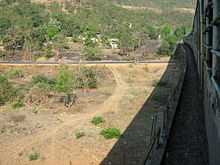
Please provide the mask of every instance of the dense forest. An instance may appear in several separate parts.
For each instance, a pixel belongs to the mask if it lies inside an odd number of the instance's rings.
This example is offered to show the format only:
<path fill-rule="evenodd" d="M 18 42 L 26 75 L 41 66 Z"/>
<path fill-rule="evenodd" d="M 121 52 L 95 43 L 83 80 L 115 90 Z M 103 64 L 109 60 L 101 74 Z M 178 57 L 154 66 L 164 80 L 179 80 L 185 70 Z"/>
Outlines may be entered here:
<path fill-rule="evenodd" d="M 181 11 L 180 7 L 192 7 L 192 2 L 188 1 L 160 0 L 148 1 L 138 0 L 134 1 L 130 0 L 117 0 L 112 1 L 104 0 L 82 0 L 66 1 L 61 3 L 57 2 L 47 3 L 38 3 L 34 1 L 26 0 L 0 0 L 0 55 L 3 56 L 19 51 L 28 57 L 35 51 L 41 51 L 40 56 L 51 57 L 58 52 L 62 50 L 72 50 L 66 42 L 79 43 L 82 45 L 83 53 L 85 59 L 95 60 L 100 59 L 100 48 L 110 48 L 109 40 L 113 38 L 118 40 L 118 44 L 122 54 L 128 54 L 128 52 L 136 49 L 142 45 L 146 39 L 155 40 L 161 39 L 161 45 L 157 53 L 160 54 L 171 54 L 177 40 L 181 39 L 183 35 L 190 31 L 193 13 Z M 132 8 L 132 6 L 139 6 L 146 6 L 141 8 Z M 130 8 L 125 8 L 130 4 Z"/>

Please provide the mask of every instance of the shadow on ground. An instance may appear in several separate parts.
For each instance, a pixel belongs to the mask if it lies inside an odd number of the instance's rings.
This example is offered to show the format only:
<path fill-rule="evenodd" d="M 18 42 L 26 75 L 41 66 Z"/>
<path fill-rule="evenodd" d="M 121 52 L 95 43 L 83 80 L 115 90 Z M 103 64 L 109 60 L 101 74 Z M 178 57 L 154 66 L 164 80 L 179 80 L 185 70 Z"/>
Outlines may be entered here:
<path fill-rule="evenodd" d="M 105 158 L 101 163 L 101 165 L 143 165 L 148 150 L 148 146 L 150 138 L 150 134 L 152 123 L 152 115 L 158 112 L 165 110 L 168 102 L 168 98 L 172 90 L 172 87 L 176 85 L 178 80 L 178 74 L 180 71 L 180 62 L 179 57 L 175 56 L 170 59 L 168 66 L 160 81 L 153 91 L 137 114 L 119 139 Z M 182 50 L 177 49 L 176 54 L 182 54 L 177 52 Z"/>

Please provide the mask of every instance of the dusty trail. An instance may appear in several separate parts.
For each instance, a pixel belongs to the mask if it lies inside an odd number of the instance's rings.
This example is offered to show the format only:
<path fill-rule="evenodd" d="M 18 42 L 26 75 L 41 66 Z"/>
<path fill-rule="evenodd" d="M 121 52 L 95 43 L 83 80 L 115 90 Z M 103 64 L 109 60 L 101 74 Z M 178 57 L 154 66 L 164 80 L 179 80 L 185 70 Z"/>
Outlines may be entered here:
<path fill-rule="evenodd" d="M 120 102 L 120 101 L 126 93 L 128 88 L 129 88 L 128 84 L 123 80 L 121 75 L 118 70 L 120 68 L 114 67 L 108 66 L 108 67 L 111 71 L 113 73 L 114 77 L 115 80 L 117 85 L 114 92 L 112 96 L 103 103 L 99 109 L 100 109 L 99 111 L 103 113 L 106 112 L 112 111 L 114 112 L 118 110 L 118 105 Z M 105 111 L 102 111 L 103 110 Z"/>
<path fill-rule="evenodd" d="M 76 165 L 84 163 L 84 164 L 88 164 L 87 160 L 94 159 L 93 164 L 98 164 L 98 160 L 94 157 L 88 152 L 82 150 L 83 154 L 78 154 L 81 153 L 77 150 L 81 148 L 76 141 L 71 141 L 65 137 L 67 130 L 74 130 L 80 127 L 87 126 L 90 124 L 89 121 L 94 115 L 101 114 L 108 112 L 114 112 L 118 110 L 118 106 L 121 100 L 126 93 L 128 88 L 128 84 L 120 77 L 122 77 L 117 67 L 113 66 L 107 66 L 113 72 L 114 78 L 116 82 L 116 86 L 115 90 L 111 96 L 102 104 L 92 108 L 87 113 L 65 116 L 65 121 L 57 126 L 49 127 L 43 131 L 39 132 L 34 135 L 30 135 L 17 140 L 13 141 L 4 142 L 4 144 L 0 143 L 0 154 L 2 159 L 0 159 L 0 165 L 24 165 L 29 164 L 62 165 L 60 164 L 69 165 Z M 47 157 L 40 162 L 38 161 L 29 161 L 28 158 L 24 159 L 25 156 L 22 154 L 26 154 L 33 149 L 32 148 L 40 150 Z"/>
<path fill-rule="evenodd" d="M 153 12 L 157 14 L 162 14 L 163 12 L 163 10 L 161 8 L 157 7 L 140 6 L 124 5 L 120 5 L 116 4 L 116 6 L 129 10 L 139 11 L 140 10 L 148 10 Z M 185 8 L 178 7 L 171 9 L 176 12 L 185 13 L 193 14 L 195 13 L 195 9 L 193 8 Z"/>

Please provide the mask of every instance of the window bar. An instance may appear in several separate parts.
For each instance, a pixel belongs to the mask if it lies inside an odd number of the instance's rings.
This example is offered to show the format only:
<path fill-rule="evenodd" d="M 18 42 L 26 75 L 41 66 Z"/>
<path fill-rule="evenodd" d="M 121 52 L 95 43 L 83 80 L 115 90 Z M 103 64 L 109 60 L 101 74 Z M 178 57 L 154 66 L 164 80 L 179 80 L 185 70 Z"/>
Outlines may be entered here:
<path fill-rule="evenodd" d="M 213 24 L 216 23 L 215 27 L 214 25 L 213 28 L 213 48 L 212 52 L 214 56 L 213 57 L 213 62 L 212 60 L 213 66 L 212 64 L 213 74 L 213 78 L 218 82 L 216 83 L 220 84 L 220 56 L 219 52 L 220 48 L 220 26 L 218 24 L 219 19 L 220 15 L 220 1 L 218 0 L 213 0 Z"/>

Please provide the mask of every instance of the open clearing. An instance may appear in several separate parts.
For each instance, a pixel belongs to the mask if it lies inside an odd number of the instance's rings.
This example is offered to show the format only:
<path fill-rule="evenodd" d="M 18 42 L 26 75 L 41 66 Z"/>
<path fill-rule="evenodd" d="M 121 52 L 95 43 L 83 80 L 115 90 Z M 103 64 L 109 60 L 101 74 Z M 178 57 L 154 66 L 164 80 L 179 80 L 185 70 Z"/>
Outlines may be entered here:
<path fill-rule="evenodd" d="M 153 9 L 153 7 L 139 6 L 123 5 L 117 5 L 116 3 L 116 6 L 122 7 L 122 8 L 130 10 L 135 10 L 133 11 L 138 10 L 148 10 L 156 13 L 157 14 L 162 14 L 163 12 L 163 10 L 158 7 L 159 8 L 154 7 Z M 177 7 L 179 8 L 174 8 L 173 11 L 184 13 L 188 13 L 193 14 L 195 13 L 195 9 L 193 8 L 183 8 Z"/>
<path fill-rule="evenodd" d="M 151 94 L 161 77 L 164 73 L 168 64 L 120 64 L 115 65 L 111 64 L 107 65 L 89 65 L 96 70 L 98 77 L 98 85 L 97 89 L 88 90 L 84 89 L 77 90 L 77 94 L 78 98 L 76 102 L 71 108 L 67 108 L 62 104 L 53 100 L 49 99 L 46 103 L 42 103 L 38 105 L 26 105 L 19 109 L 14 109 L 8 104 L 0 107 L 0 165 L 97 165 L 105 158 L 117 141 L 117 139 L 106 140 L 100 133 L 104 128 L 118 128 L 123 133 L 139 111 L 147 99 Z M 52 75 L 56 74 L 58 66 L 22 66 L 16 66 L 23 70 L 26 75 L 22 78 L 11 80 L 16 84 L 25 84 L 30 80 L 32 75 L 39 74 Z M 104 120 L 104 122 L 96 126 L 90 122 L 94 116 L 101 116 Z M 0 71 L 8 70 L 10 68 L 2 65 Z M 79 66 L 75 65 L 70 67 L 76 71 Z M 81 134 L 77 139 L 76 134 L 80 132 Z"/>

